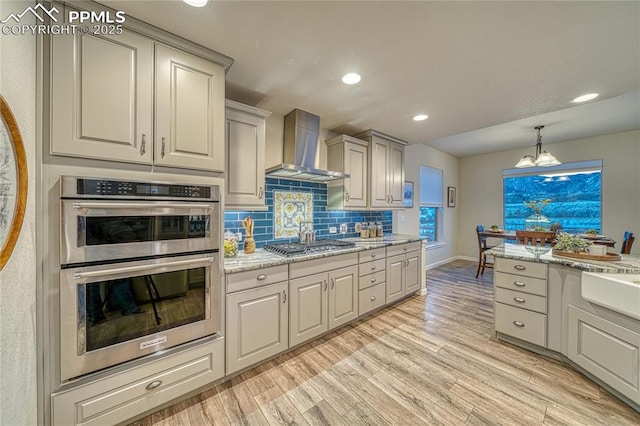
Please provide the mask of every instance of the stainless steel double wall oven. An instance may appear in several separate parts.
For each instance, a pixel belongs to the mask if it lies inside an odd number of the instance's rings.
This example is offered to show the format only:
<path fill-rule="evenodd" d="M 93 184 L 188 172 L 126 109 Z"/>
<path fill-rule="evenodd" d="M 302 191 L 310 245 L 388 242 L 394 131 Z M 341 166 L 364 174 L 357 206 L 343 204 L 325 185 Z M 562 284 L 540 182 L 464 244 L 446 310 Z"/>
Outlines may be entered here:
<path fill-rule="evenodd" d="M 138 182 L 114 179 L 65 177 L 61 178 L 60 326 L 61 332 L 61 379 L 66 380 L 99 370 L 196 339 L 221 333 L 219 297 L 220 192 L 217 185 L 193 185 L 163 182 Z"/>

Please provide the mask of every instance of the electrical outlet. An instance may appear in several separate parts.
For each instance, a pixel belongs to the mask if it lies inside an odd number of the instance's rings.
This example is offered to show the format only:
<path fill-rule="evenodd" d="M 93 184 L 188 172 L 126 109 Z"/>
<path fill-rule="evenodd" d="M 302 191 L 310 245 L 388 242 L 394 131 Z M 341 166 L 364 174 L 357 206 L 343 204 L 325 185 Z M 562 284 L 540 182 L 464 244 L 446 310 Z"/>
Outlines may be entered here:
<path fill-rule="evenodd" d="M 406 223 L 406 216 L 404 215 L 400 215 L 400 223 Z"/>
<path fill-rule="evenodd" d="M 342 223 L 341 225 L 340 223 L 340 233 L 345 234 L 348 232 L 348 225 L 346 223 Z"/>
<path fill-rule="evenodd" d="M 238 241 L 242 241 L 242 234 L 243 233 L 239 232 L 236 234 Z"/>
<path fill-rule="evenodd" d="M 337 233 L 337 231 L 336 227 L 329 227 L 329 234 L 333 234 Z"/>

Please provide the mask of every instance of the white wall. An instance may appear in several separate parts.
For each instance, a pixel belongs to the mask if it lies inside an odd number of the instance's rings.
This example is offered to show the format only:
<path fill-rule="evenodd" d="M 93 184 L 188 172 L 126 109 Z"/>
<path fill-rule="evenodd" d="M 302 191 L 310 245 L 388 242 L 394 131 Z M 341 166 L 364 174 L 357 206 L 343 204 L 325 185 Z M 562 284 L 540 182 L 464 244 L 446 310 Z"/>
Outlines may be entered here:
<path fill-rule="evenodd" d="M 629 230 L 640 236 L 640 131 L 636 130 L 548 145 L 544 146 L 562 162 L 568 162 L 599 159 L 603 159 L 602 188 L 602 232 L 619 242 L 615 247 L 619 250 L 624 231 Z M 503 223 L 502 169 L 512 168 L 520 157 L 533 151 L 532 147 L 528 149 L 513 150 L 459 159 L 459 181 L 458 196 L 460 209 L 458 242 L 460 255 L 476 258 L 477 254 L 477 244 L 474 227 L 478 224 L 490 225 Z M 640 245 L 636 241 L 631 254 L 640 255 Z"/>
<path fill-rule="evenodd" d="M 27 206 L 21 233 L 11 257 L 0 273 L 0 389 L 0 425 L 37 425 L 36 314 L 36 265 L 35 194 L 36 170 L 35 166 L 36 136 L 36 46 L 34 37 L 25 35 L 0 35 L 0 91 L 9 104 L 16 118 L 24 140 L 28 169 L 28 195 Z M 0 4 L 0 20 L 12 13 L 18 13 L 36 2 L 14 1 L 9 2 L 2 0 Z M 31 15 L 22 19 L 21 24 L 35 25 L 35 18 Z"/>
<path fill-rule="evenodd" d="M 444 246 L 426 250 L 426 267 L 451 260 L 458 254 L 458 217 L 462 205 L 460 193 L 458 188 L 458 202 L 455 208 L 446 208 L 446 190 L 448 186 L 458 187 L 458 167 L 459 160 L 453 156 L 422 144 L 417 144 L 405 147 L 405 180 L 414 182 L 414 208 L 394 211 L 393 216 L 393 232 L 415 235 L 419 235 L 419 205 L 420 183 L 420 166 L 424 165 L 443 170 L 443 200 L 444 204 L 443 211 L 443 229 Z"/>

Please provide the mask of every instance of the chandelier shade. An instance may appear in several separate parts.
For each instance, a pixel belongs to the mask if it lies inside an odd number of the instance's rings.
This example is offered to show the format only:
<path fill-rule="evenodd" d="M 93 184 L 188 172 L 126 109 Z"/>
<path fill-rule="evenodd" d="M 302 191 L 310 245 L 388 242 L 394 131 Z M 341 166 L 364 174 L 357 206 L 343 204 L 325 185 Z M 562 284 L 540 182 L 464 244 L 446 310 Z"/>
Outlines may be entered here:
<path fill-rule="evenodd" d="M 537 132 L 536 152 L 535 156 L 530 155 L 526 155 L 521 158 L 515 166 L 515 168 L 540 167 L 548 167 L 562 164 L 557 158 L 547 151 L 542 149 L 542 140 L 540 132 L 544 126 L 537 126 L 534 128 Z"/>

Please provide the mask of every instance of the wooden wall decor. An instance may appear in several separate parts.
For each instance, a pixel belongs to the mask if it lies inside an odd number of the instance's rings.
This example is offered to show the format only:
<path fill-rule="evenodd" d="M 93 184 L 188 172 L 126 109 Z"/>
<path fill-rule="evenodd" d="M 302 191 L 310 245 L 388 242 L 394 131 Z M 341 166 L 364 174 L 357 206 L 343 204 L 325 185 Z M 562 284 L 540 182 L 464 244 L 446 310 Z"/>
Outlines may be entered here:
<path fill-rule="evenodd" d="M 22 226 L 26 205 L 28 180 L 27 175 L 27 162 L 22 137 L 14 115 L 4 97 L 0 95 L 0 202 L 0 270 L 5 266 L 14 248 Z"/>

